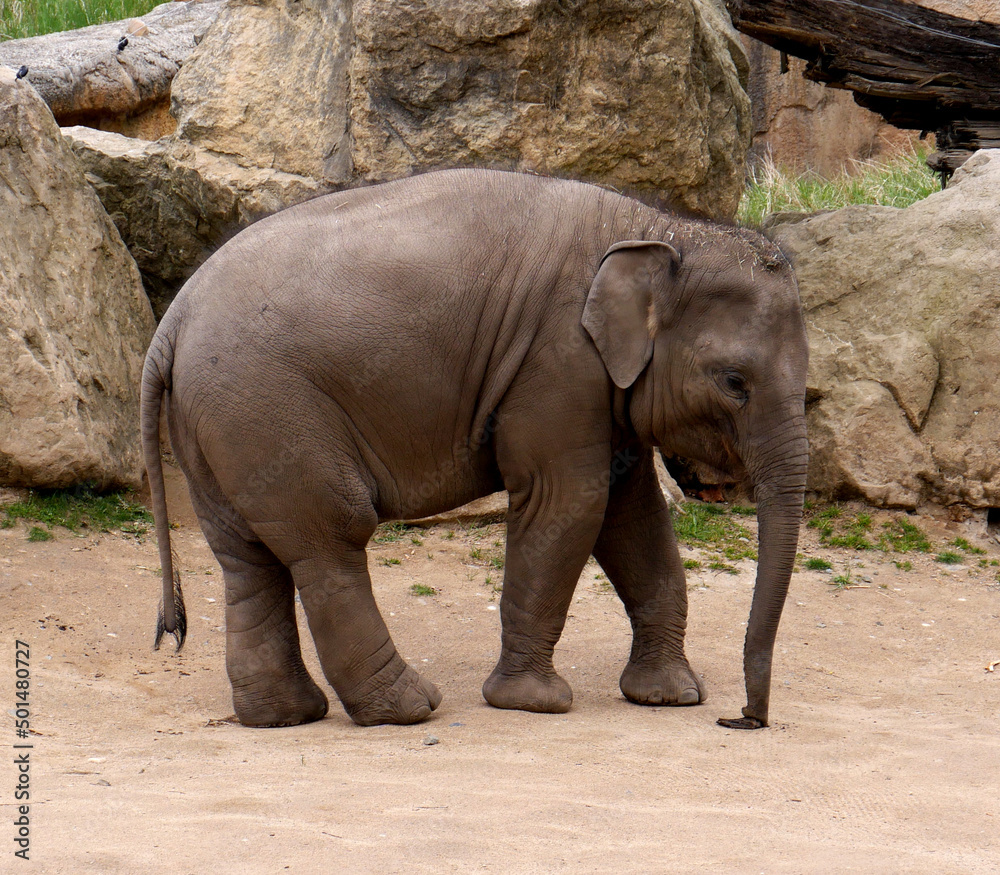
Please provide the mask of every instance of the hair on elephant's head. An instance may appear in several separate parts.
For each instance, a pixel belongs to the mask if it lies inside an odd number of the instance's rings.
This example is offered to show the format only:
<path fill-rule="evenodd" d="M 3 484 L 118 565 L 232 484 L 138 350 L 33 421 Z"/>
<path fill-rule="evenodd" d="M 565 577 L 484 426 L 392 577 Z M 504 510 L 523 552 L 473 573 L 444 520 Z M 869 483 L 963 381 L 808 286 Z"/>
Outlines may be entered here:
<path fill-rule="evenodd" d="M 747 635 L 744 664 L 748 698 L 743 718 L 724 724 L 744 729 L 766 725 L 774 639 L 795 557 L 808 459 L 804 406 L 808 348 L 799 295 L 792 269 L 777 247 L 753 231 L 694 224 L 668 242 L 632 240 L 617 243 L 607 250 L 590 288 L 582 320 L 616 386 L 630 390 L 629 417 L 639 437 L 671 453 L 703 462 L 750 484 L 757 502 L 760 544 L 758 574 Z"/>

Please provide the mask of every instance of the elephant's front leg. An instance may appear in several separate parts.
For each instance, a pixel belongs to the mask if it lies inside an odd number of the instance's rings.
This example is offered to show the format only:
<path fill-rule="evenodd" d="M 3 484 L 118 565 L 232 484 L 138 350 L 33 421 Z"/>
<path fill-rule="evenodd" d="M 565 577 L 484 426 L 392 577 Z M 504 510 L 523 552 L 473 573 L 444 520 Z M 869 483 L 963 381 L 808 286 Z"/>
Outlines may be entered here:
<path fill-rule="evenodd" d="M 603 518 L 606 490 L 601 475 L 606 468 L 607 449 L 602 460 L 574 459 L 570 453 L 544 469 L 505 478 L 510 495 L 505 572 L 501 601 L 502 647 L 498 663 L 482 689 L 485 699 L 494 707 L 552 713 L 566 712 L 572 704 L 572 692 L 567 682 L 554 671 L 553 650 L 562 632 L 576 583 L 591 552 Z M 594 472 L 588 478 L 579 472 Z"/>
<path fill-rule="evenodd" d="M 621 690 L 628 699 L 639 704 L 693 705 L 705 700 L 705 693 L 701 682 L 689 666 L 684 651 L 687 611 L 687 593 L 683 568 L 669 512 L 655 473 L 652 450 L 635 444 L 618 453 L 612 465 L 612 480 L 605 520 L 593 552 L 623 602 L 633 627 L 633 643 L 629 660 L 620 680 Z"/>

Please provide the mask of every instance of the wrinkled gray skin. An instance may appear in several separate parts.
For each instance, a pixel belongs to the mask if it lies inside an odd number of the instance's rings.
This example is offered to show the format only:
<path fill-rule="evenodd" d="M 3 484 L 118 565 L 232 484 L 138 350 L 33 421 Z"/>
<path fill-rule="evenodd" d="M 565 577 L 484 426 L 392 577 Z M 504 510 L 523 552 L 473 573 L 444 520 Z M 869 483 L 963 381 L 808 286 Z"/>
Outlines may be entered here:
<path fill-rule="evenodd" d="M 500 657 L 482 692 L 494 707 L 566 712 L 573 695 L 551 662 L 576 583 L 590 554 L 598 560 L 626 607 L 635 637 L 620 686 L 633 703 L 688 705 L 704 700 L 703 688 L 685 658 L 686 587 L 676 540 L 653 467 L 653 447 L 696 459 L 751 482 L 759 506 L 759 567 L 743 659 L 749 703 L 729 727 L 767 726 L 772 649 L 796 550 L 807 461 L 804 404 L 807 346 L 796 283 L 781 253 L 755 233 L 678 219 L 597 187 L 531 176 L 481 171 L 447 171 L 320 198 L 259 222 L 222 247 L 185 286 L 165 316 L 150 347 L 143 377 L 143 438 L 164 572 L 167 631 L 178 621 L 170 594 L 173 575 L 159 455 L 158 414 L 165 402 L 171 440 L 206 537 L 224 570 L 227 602 L 227 664 L 237 717 L 248 726 L 293 725 L 323 717 L 328 702 L 303 665 L 293 606 L 298 590 L 324 673 L 351 717 L 360 725 L 422 721 L 439 705 L 441 694 L 398 655 L 372 595 L 365 546 L 380 520 L 421 518 L 506 487 L 510 495 Z"/>

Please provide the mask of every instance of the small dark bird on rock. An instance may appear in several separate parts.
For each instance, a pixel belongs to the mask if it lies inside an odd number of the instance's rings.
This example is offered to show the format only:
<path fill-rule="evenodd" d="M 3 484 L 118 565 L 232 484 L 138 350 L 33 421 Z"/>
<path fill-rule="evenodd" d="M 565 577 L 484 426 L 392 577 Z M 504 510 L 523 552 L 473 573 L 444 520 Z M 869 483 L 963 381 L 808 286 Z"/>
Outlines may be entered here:
<path fill-rule="evenodd" d="M 25 78 L 28 74 L 29 70 L 28 66 L 22 65 L 17 72 L 14 79 L 19 80 Z"/>
<path fill-rule="evenodd" d="M 129 42 L 128 38 L 123 36 L 119 41 L 117 47 L 117 51 L 120 52 L 124 50 L 127 46 Z"/>

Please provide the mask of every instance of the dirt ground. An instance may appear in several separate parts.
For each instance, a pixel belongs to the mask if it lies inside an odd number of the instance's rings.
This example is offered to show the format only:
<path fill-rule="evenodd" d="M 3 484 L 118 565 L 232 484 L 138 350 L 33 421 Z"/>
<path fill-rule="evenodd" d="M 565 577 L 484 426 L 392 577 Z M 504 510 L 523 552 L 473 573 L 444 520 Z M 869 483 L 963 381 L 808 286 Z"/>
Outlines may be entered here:
<path fill-rule="evenodd" d="M 1000 587 L 989 561 L 1000 556 L 981 523 L 917 520 L 937 545 L 961 536 L 989 552 L 950 567 L 911 553 L 912 571 L 898 570 L 891 555 L 818 547 L 814 530 L 804 529 L 801 553 L 830 559 L 834 574 L 802 570 L 794 576 L 776 652 L 770 729 L 749 733 L 722 729 L 715 718 L 738 715 L 743 700 L 741 651 L 753 582 L 751 561 L 736 575 L 701 567 L 690 572 L 688 656 L 707 682 L 709 702 L 694 708 L 643 708 L 624 701 L 617 683 L 629 649 L 629 629 L 621 604 L 590 564 L 580 582 L 555 662 L 576 693 L 568 715 L 539 715 L 490 709 L 479 692 L 499 652 L 498 572 L 490 563 L 503 527 L 410 530 L 370 550 L 377 598 L 402 655 L 439 685 L 445 701 L 429 721 L 416 726 L 361 728 L 351 724 L 334 697 L 326 720 L 298 728 L 255 730 L 235 725 L 225 671 L 222 575 L 198 530 L 177 472 L 170 472 L 170 498 L 191 626 L 184 652 L 151 651 L 159 586 L 155 540 L 105 534 L 29 543 L 24 525 L 0 531 L 0 632 L 4 640 L 0 692 L 9 723 L 0 740 L 14 745 L 15 639 L 31 644 L 30 863 L 16 859 L 13 749 L 0 769 L 0 871 L 54 873 L 517 872 L 785 872 L 1000 873 L 1000 668 L 985 670 L 1000 657 Z M 830 581 L 848 568 L 857 588 L 835 588 Z M 322 677 L 307 635 L 303 649 L 315 679 Z M 436 595 L 414 595 L 415 583 L 436 588 Z"/>

